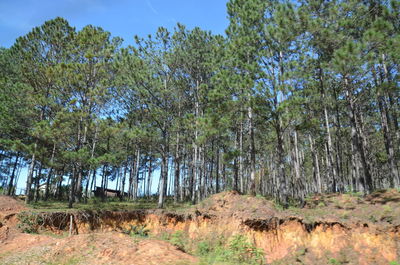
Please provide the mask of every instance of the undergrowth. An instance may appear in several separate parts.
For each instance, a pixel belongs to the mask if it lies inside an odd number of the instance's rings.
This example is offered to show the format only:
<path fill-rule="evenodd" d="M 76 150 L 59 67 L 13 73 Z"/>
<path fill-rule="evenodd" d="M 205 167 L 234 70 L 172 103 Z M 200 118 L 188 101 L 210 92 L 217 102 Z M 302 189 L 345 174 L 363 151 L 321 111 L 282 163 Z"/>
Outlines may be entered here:
<path fill-rule="evenodd" d="M 165 240 L 176 246 L 179 249 L 188 253 L 200 257 L 200 265 L 219 264 L 240 265 L 238 264 L 249 265 L 255 265 L 264 264 L 264 254 L 262 250 L 258 248 L 243 235 L 235 235 L 229 238 L 226 238 L 222 236 L 218 236 L 213 238 L 200 239 L 193 240 L 189 238 L 187 234 L 182 231 L 177 231 L 170 234 L 162 234 L 161 239 Z"/>
<path fill-rule="evenodd" d="M 198 243 L 197 248 L 197 252 L 196 254 L 200 256 L 201 260 L 200 264 L 244 264 L 251 265 L 264 264 L 264 254 L 262 250 L 256 247 L 253 243 L 249 242 L 248 238 L 243 235 L 235 235 L 230 238 L 225 242 L 221 240 L 215 244 L 212 242 L 202 241 Z"/>
<path fill-rule="evenodd" d="M 154 197 L 149 199 L 143 198 L 138 199 L 135 201 L 121 200 L 118 198 L 108 198 L 107 201 L 103 201 L 99 198 L 94 197 L 89 199 L 85 202 L 78 202 L 73 204 L 73 209 L 68 208 L 68 201 L 60 201 L 52 200 L 33 202 L 28 205 L 33 211 L 60 211 L 93 210 L 93 211 L 100 210 L 104 210 L 117 211 L 124 210 L 131 211 L 129 210 L 150 209 L 157 209 L 157 201 Z M 191 206 L 190 202 L 175 203 L 172 198 L 168 198 L 165 203 L 165 210 L 180 210 L 189 208 Z"/>
<path fill-rule="evenodd" d="M 41 215 L 37 213 L 33 212 L 22 212 L 17 215 L 18 221 L 18 227 L 22 232 L 27 233 L 38 233 L 40 227 L 43 223 L 43 219 Z"/>
<path fill-rule="evenodd" d="M 146 228 L 146 225 L 130 225 L 130 227 L 129 229 L 125 229 L 122 231 L 123 233 L 128 235 L 132 237 L 148 237 L 150 230 Z"/>

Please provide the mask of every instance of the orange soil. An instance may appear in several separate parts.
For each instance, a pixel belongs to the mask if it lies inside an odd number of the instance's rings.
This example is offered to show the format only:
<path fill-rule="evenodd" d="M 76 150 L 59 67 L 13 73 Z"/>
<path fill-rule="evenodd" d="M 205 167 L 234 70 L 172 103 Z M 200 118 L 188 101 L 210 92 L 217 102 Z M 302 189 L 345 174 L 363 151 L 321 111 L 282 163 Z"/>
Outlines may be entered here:
<path fill-rule="evenodd" d="M 167 212 L 162 210 L 108 211 L 93 213 L 90 220 L 90 212 L 82 213 L 86 218 L 80 218 L 80 213 L 74 214 L 74 231 L 80 234 L 60 239 L 44 235 L 21 234 L 15 227 L 16 221 L 15 214 L 25 208 L 21 203 L 11 198 L 0 196 L 0 214 L 2 225 L 0 229 L 0 264 L 42 264 L 39 262 L 51 262 L 55 264 L 177 264 L 191 264 L 199 261 L 195 258 L 185 253 L 170 244 L 159 240 L 132 238 L 117 232 L 132 225 L 144 225 L 155 235 L 169 234 L 182 230 L 194 246 L 204 240 L 218 240 L 221 236 L 227 238 L 238 233 L 246 235 L 256 246 L 264 251 L 267 263 L 277 264 L 331 264 L 336 261 L 340 264 L 387 264 L 400 258 L 400 193 L 394 189 L 375 193 L 365 197 L 345 194 L 332 194 L 318 195 L 308 199 L 305 207 L 285 210 L 279 210 L 269 201 L 262 198 L 242 196 L 235 192 L 225 192 L 214 195 L 190 209 L 179 212 Z M 66 234 L 67 223 L 57 227 L 51 222 L 42 226 L 48 230 Z M 51 220 L 60 215 L 65 217 L 65 213 L 48 213 L 46 217 Z M 25 263 L 16 262 L 16 257 L 21 258 Z M 19 254 L 10 255 L 10 252 Z"/>
<path fill-rule="evenodd" d="M 169 243 L 159 240 L 140 238 L 133 238 L 121 233 L 115 232 L 97 233 L 74 235 L 69 237 L 57 238 L 53 236 L 21 233 L 17 227 L 17 221 L 16 214 L 21 211 L 26 209 L 21 202 L 16 199 L 0 195 L 0 264 L 70 264 L 132 264 L 139 265 L 162 264 L 189 264 L 197 262 L 197 258 L 188 255 Z"/>

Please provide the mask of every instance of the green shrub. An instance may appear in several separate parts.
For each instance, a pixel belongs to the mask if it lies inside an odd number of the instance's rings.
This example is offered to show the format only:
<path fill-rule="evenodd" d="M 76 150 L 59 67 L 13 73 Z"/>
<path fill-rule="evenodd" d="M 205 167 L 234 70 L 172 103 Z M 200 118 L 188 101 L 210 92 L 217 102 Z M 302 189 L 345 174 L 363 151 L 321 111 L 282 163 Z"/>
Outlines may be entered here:
<path fill-rule="evenodd" d="M 254 244 L 250 243 L 246 237 L 242 235 L 237 235 L 232 237 L 228 244 L 225 246 L 217 246 L 215 250 L 214 256 L 214 260 L 223 262 L 227 262 L 229 264 L 247 264 L 251 265 L 260 264 L 264 264 L 264 254 L 262 250 L 255 247 Z"/>
<path fill-rule="evenodd" d="M 41 215 L 37 213 L 31 212 L 21 212 L 17 217 L 19 222 L 18 223 L 18 227 L 22 232 L 27 233 L 38 233 L 39 229 L 43 224 L 43 219 Z"/>
<path fill-rule="evenodd" d="M 368 219 L 372 222 L 375 223 L 377 222 L 377 220 L 375 216 L 371 215 L 370 215 Z"/>
<path fill-rule="evenodd" d="M 123 230 L 123 234 L 124 233 L 130 236 L 135 237 L 139 236 L 140 237 L 146 237 L 149 235 L 149 231 L 146 227 L 146 225 L 130 225 L 130 228 L 125 230 Z"/>
<path fill-rule="evenodd" d="M 176 231 L 170 235 L 170 237 L 169 241 L 178 248 L 183 251 L 185 250 L 185 235 L 183 231 Z"/>
<path fill-rule="evenodd" d="M 329 264 L 336 265 L 338 265 L 342 263 L 340 262 L 334 258 L 330 258 L 329 260 Z"/>
<path fill-rule="evenodd" d="M 205 256 L 209 254 L 213 249 L 213 248 L 210 243 L 211 242 L 206 241 L 202 241 L 198 243 L 197 248 L 197 255 L 201 256 Z"/>
<path fill-rule="evenodd" d="M 391 214 L 393 211 L 392 207 L 388 205 L 384 205 L 383 208 L 384 209 L 383 213 L 386 214 Z"/>

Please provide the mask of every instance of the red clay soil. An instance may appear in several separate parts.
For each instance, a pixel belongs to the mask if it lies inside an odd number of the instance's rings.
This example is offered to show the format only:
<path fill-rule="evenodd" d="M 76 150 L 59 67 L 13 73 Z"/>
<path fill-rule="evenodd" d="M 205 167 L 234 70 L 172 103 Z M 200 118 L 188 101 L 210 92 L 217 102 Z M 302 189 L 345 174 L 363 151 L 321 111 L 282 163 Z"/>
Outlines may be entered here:
<path fill-rule="evenodd" d="M 26 208 L 23 204 L 23 202 L 19 199 L 7 196 L 1 195 L 0 196 L 0 214 L 6 214 L 17 213 L 21 211 L 26 209 Z"/>
<path fill-rule="evenodd" d="M 11 237 L 18 233 L 17 226 L 17 214 L 27 208 L 23 204 L 23 202 L 15 198 L 7 196 L 0 196 L 0 245 Z"/>
<path fill-rule="evenodd" d="M 241 195 L 234 191 L 223 192 L 218 194 L 213 195 L 194 207 L 194 213 L 208 215 L 212 217 L 226 218 L 233 217 L 243 220 L 254 219 L 268 219 L 275 218 L 285 219 L 294 217 L 302 220 L 306 223 L 323 222 L 338 222 L 351 227 L 359 223 L 363 224 L 367 223 L 369 227 L 377 227 L 381 229 L 385 229 L 398 226 L 400 225 L 400 192 L 394 189 L 378 191 L 366 196 L 359 194 L 324 194 L 312 196 L 306 199 L 306 203 L 304 208 L 297 208 L 293 207 L 285 210 L 279 209 L 270 201 L 264 198 Z"/>
<path fill-rule="evenodd" d="M 57 235 L 58 237 L 40 234 L 31 234 L 21 233 L 17 227 L 17 214 L 26 209 L 21 201 L 17 199 L 5 196 L 0 196 L 0 264 L 109 264 L 133 264 L 137 265 L 164 264 L 189 264 L 196 263 L 198 260 L 194 257 L 181 251 L 170 243 L 158 240 L 142 238 L 133 238 L 121 233 L 116 232 L 98 233 L 75 235 L 69 237 Z"/>
<path fill-rule="evenodd" d="M 400 193 L 396 190 L 387 190 L 364 196 L 357 194 L 324 194 L 307 198 L 305 207 L 283 210 L 264 198 L 239 195 L 235 192 L 225 192 L 214 195 L 189 209 L 173 213 L 153 210 L 134 212 L 109 212 L 101 213 L 101 226 L 96 229 L 90 229 L 91 224 L 82 219 L 78 225 L 80 234 L 65 238 L 65 229 L 57 236 L 21 234 L 16 227 L 16 213 L 25 209 L 22 202 L 5 196 L 0 197 L 0 223 L 0 264 L 192 264 L 199 261 L 164 241 L 132 237 L 116 232 L 129 225 L 143 224 L 155 235 L 184 231 L 194 245 L 201 240 L 217 238 L 220 234 L 226 238 L 240 232 L 250 239 L 259 248 L 263 250 L 267 262 L 275 264 L 379 264 L 386 265 L 399 259 L 400 255 Z"/>
<path fill-rule="evenodd" d="M 240 219 L 267 218 L 275 217 L 278 213 L 274 206 L 272 202 L 260 197 L 261 198 L 250 196 L 241 196 L 238 192 L 234 191 L 228 191 L 213 195 L 203 201 L 198 205 L 194 206 L 198 214 L 201 213 L 207 214 L 211 216 L 226 218 L 230 217 L 234 217 Z"/>
<path fill-rule="evenodd" d="M 21 234 L 5 244 L 0 245 L 0 264 L 95 264 L 123 264 L 147 265 L 154 264 L 191 264 L 197 262 L 197 259 L 181 251 L 174 246 L 164 241 L 149 239 L 133 238 L 121 233 L 113 232 L 97 233 L 74 235 L 70 237 L 60 238 L 56 238 L 43 235 L 39 235 Z"/>

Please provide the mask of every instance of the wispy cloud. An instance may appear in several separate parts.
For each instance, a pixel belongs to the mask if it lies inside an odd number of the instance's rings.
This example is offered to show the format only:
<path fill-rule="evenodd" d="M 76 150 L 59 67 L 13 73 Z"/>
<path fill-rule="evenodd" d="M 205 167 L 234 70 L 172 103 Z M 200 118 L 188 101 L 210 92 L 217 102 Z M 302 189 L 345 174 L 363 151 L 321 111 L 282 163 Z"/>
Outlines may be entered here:
<path fill-rule="evenodd" d="M 147 5 L 151 10 L 154 14 L 158 15 L 160 13 L 152 6 L 154 5 L 152 5 L 150 0 L 146 0 L 146 3 Z"/>

